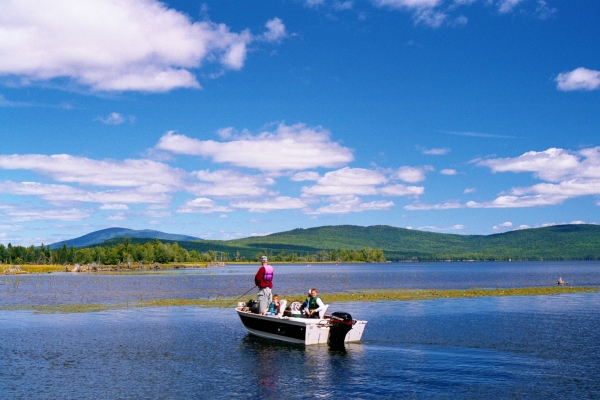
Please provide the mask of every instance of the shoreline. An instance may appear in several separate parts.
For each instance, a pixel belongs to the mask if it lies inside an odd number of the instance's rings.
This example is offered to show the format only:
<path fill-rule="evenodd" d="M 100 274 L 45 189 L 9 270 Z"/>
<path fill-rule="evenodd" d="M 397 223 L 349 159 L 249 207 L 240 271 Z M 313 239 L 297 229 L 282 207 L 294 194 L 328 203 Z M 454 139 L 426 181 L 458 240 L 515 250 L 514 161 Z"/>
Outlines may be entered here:
<path fill-rule="evenodd" d="M 508 288 L 485 289 L 475 288 L 462 290 L 458 289 L 426 289 L 366 290 L 349 293 L 323 293 L 321 296 L 326 303 L 369 302 L 386 301 L 414 301 L 490 297 L 562 295 L 580 293 L 600 293 L 600 287 L 596 286 L 592 287 L 545 286 L 543 287 Z M 232 308 L 237 301 L 242 301 L 242 298 L 222 298 L 213 300 L 203 299 L 159 299 L 127 302 L 118 304 L 94 304 L 76 303 L 52 305 L 12 305 L 0 306 L 0 311 L 33 311 L 38 314 L 59 313 L 63 314 L 97 312 L 112 310 L 154 307 L 177 307 L 188 306 L 212 308 Z M 288 304 L 292 301 L 303 301 L 306 296 L 302 294 L 280 294 L 280 298 L 288 300 Z"/>

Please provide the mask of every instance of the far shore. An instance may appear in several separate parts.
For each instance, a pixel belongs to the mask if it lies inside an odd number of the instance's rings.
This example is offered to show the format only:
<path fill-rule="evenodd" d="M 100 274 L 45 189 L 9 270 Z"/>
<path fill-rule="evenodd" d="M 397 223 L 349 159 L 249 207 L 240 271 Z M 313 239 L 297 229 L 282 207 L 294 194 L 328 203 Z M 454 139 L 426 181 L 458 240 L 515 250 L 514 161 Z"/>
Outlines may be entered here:
<path fill-rule="evenodd" d="M 88 273 L 107 272 L 122 272 L 141 273 L 159 270 L 173 270 L 191 268 L 222 268 L 228 265 L 250 265 L 255 264 L 260 267 L 260 262 L 256 261 L 227 261 L 225 262 L 202 262 L 184 263 L 180 262 L 164 263 L 133 263 L 129 266 L 125 264 L 113 265 L 93 265 L 84 264 L 79 266 L 75 264 L 60 265 L 52 264 L 0 264 L 0 275 L 39 274 L 62 272 Z M 509 261 L 486 261 L 464 260 L 449 260 L 423 261 L 412 260 L 408 261 L 390 261 L 376 262 L 354 261 L 331 261 L 295 262 L 280 261 L 270 262 L 273 265 L 304 265 L 309 266 L 314 265 L 362 264 L 419 263 L 444 263 L 451 262 L 455 263 L 490 262 L 511 262 Z M 554 260 L 558 262 L 576 261 L 581 262 L 589 260 Z M 512 262 L 539 262 L 539 260 L 520 260 Z"/>
<path fill-rule="evenodd" d="M 418 301 L 444 299 L 520 296 L 565 295 L 579 293 L 600 293 L 600 287 L 554 286 L 545 286 L 543 287 L 509 288 L 483 289 L 473 288 L 464 290 L 454 289 L 441 290 L 433 289 L 416 289 L 364 290 L 347 293 L 322 293 L 321 298 L 327 303 L 368 302 L 387 301 Z M 0 306 L 0 310 L 12 311 L 33 311 L 37 313 L 75 313 L 96 312 L 109 310 L 154 307 L 178 307 L 185 306 L 218 308 L 222 309 L 234 307 L 237 301 L 244 301 L 255 297 L 249 295 L 242 298 L 218 298 L 213 300 L 201 299 L 162 299 L 134 301 L 118 304 L 92 304 L 78 303 L 51 305 L 10 305 Z M 305 295 L 300 294 L 280 294 L 280 298 L 289 301 L 304 301 Z"/>

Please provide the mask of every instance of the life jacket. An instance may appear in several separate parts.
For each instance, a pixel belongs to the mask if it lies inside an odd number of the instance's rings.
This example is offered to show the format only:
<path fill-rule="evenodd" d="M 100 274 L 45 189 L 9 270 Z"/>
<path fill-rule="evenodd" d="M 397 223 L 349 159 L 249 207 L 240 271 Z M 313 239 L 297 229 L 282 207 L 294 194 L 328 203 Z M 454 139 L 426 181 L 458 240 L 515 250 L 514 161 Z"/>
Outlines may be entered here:
<path fill-rule="evenodd" d="M 263 278 L 264 281 L 272 281 L 273 277 L 273 267 L 270 265 L 268 264 L 264 266 L 265 270 Z"/>
<path fill-rule="evenodd" d="M 308 303 L 308 310 L 313 310 L 319 308 L 319 306 L 316 300 L 321 298 L 318 295 L 313 298 L 312 296 L 307 299 Z"/>

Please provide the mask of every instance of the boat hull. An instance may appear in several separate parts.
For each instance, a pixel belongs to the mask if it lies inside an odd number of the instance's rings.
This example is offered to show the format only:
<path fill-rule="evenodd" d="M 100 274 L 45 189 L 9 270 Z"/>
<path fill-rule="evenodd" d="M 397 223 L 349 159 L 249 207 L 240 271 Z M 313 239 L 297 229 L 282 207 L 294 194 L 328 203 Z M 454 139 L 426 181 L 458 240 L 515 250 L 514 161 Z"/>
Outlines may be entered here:
<path fill-rule="evenodd" d="M 243 325 L 250 334 L 263 338 L 279 340 L 290 343 L 309 345 L 318 344 L 327 344 L 330 331 L 329 320 L 323 319 L 298 318 L 278 316 L 265 316 L 242 310 L 241 308 L 235 308 Z M 355 342 L 360 341 L 367 321 L 354 321 L 353 327 L 346 335 L 344 342 Z"/>

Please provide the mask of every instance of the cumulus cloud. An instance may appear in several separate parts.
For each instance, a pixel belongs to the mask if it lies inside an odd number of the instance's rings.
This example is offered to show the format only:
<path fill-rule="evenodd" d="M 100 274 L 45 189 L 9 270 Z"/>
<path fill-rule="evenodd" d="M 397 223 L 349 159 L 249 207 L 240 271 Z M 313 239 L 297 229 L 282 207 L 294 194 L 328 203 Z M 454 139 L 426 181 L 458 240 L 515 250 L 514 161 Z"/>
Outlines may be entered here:
<path fill-rule="evenodd" d="M 443 169 L 439 172 L 444 175 L 448 175 L 452 176 L 453 175 L 457 175 L 458 172 L 454 169 Z"/>
<path fill-rule="evenodd" d="M 115 187 L 134 186 L 142 186 L 158 184 L 181 186 L 185 175 L 183 171 L 158 162 L 142 159 L 130 159 L 122 161 L 100 161 L 82 157 L 77 157 L 65 154 L 51 155 L 29 154 L 31 155 L 0 155 L 0 169 L 12 170 L 23 169 L 49 176 L 59 182 L 78 183 L 84 185 Z"/>
<path fill-rule="evenodd" d="M 278 42 L 287 36 L 286 29 L 281 19 L 277 18 L 273 18 L 273 19 L 269 21 L 265 24 L 267 31 L 262 36 L 263 40 L 270 42 Z"/>
<path fill-rule="evenodd" d="M 594 147 L 575 152 L 556 148 L 551 148 L 541 152 L 531 151 L 514 158 L 506 158 L 490 159 L 476 162 L 476 165 L 488 167 L 494 172 L 531 172 L 537 177 L 544 180 L 555 182 L 570 178 L 600 178 L 600 147 Z"/>
<path fill-rule="evenodd" d="M 316 210 L 306 212 L 309 214 L 345 214 L 358 212 L 388 210 L 395 204 L 391 201 L 377 201 L 363 202 L 363 200 L 357 196 L 351 195 L 343 195 L 341 196 L 333 196 L 329 198 L 330 204 L 316 209 Z"/>
<path fill-rule="evenodd" d="M 277 194 L 267 189 L 266 186 L 274 185 L 275 181 L 271 178 L 258 175 L 245 175 L 235 171 L 225 170 L 218 171 L 202 170 L 191 174 L 204 183 L 188 185 L 186 188 L 188 192 L 198 196 L 206 196 L 228 198 L 270 196 Z"/>
<path fill-rule="evenodd" d="M 508 228 L 513 226 L 512 222 L 508 221 L 506 222 L 505 222 L 495 226 L 493 226 L 493 230 L 499 230 L 504 228 Z"/>
<path fill-rule="evenodd" d="M 248 134 L 235 137 L 228 141 L 199 140 L 175 133 L 171 131 L 162 136 L 155 148 L 177 154 L 194 155 L 211 158 L 215 162 L 268 171 L 300 170 L 321 167 L 333 168 L 346 164 L 354 159 L 351 150 L 331 141 L 329 131 L 321 128 L 310 128 L 303 124 L 297 124 L 290 126 L 281 123 L 274 132 L 263 132 L 255 136 Z"/>
<path fill-rule="evenodd" d="M 479 204 L 473 202 L 472 207 L 523 207 L 559 204 L 572 197 L 600 194 L 600 147 L 595 147 L 574 151 L 552 148 L 542 152 L 531 151 L 514 158 L 503 158 L 478 161 L 476 165 L 488 167 L 494 172 L 530 172 L 537 178 L 547 181 L 528 187 L 511 188 L 509 196 L 501 196 L 491 202 Z"/>
<path fill-rule="evenodd" d="M 304 181 L 317 181 L 320 177 L 319 173 L 312 171 L 309 171 L 305 172 L 301 172 L 294 174 L 291 178 L 290 176 L 290 180 L 295 182 Z"/>
<path fill-rule="evenodd" d="M 403 166 L 398 169 L 394 176 L 396 178 L 406 182 L 413 183 L 419 182 L 425 180 L 426 176 L 426 173 L 434 170 L 432 166 L 416 167 Z"/>
<path fill-rule="evenodd" d="M 359 168 L 353 168 L 345 167 L 345 168 L 327 173 L 322 177 L 318 179 L 316 185 L 302 188 L 303 194 L 316 195 L 334 195 L 353 194 L 372 195 L 377 193 L 376 185 L 381 185 L 387 183 L 388 179 L 381 172 Z"/>
<path fill-rule="evenodd" d="M 216 204 L 214 200 L 207 198 L 197 198 L 187 202 L 180 207 L 176 212 L 183 213 L 217 213 L 230 212 L 234 210 L 226 206 L 220 206 Z"/>
<path fill-rule="evenodd" d="M 201 87 L 192 71 L 210 62 L 215 62 L 227 69 L 237 70 L 243 67 L 247 53 L 247 46 L 255 40 L 277 41 L 285 36 L 285 28 L 280 19 L 274 18 L 266 24 L 267 32 L 256 37 L 246 30 L 239 33 L 231 32 L 227 26 L 209 21 L 194 22 L 186 15 L 171 8 L 156 0 L 89 0 L 84 2 L 20 0 L 0 2 L 0 29 L 4 32 L 0 37 L 0 75 L 19 77 L 23 83 L 61 78 L 66 78 L 97 91 L 132 91 L 162 92 L 177 88 L 197 88 Z"/>
<path fill-rule="evenodd" d="M 463 192 L 465 194 L 475 193 L 478 190 L 475 188 L 465 188 Z"/>
<path fill-rule="evenodd" d="M 257 201 L 244 201 L 232 203 L 230 207 L 247 209 L 251 212 L 259 212 L 259 213 L 278 210 L 301 209 L 306 207 L 306 203 L 301 199 L 284 196 L 264 199 Z"/>
<path fill-rule="evenodd" d="M 425 188 L 414 186 L 408 186 L 401 184 L 392 184 L 386 185 L 390 180 L 385 174 L 379 171 L 360 168 L 353 168 L 345 167 L 345 168 L 329 172 L 322 177 L 318 178 L 316 184 L 312 186 L 306 186 L 302 188 L 303 195 L 316 196 L 363 195 L 408 196 L 417 196 L 423 194 Z"/>
<path fill-rule="evenodd" d="M 562 91 L 593 90 L 600 88 L 600 71 L 587 69 L 581 67 L 572 71 L 560 73 L 555 80 L 557 83 L 557 88 Z"/>

